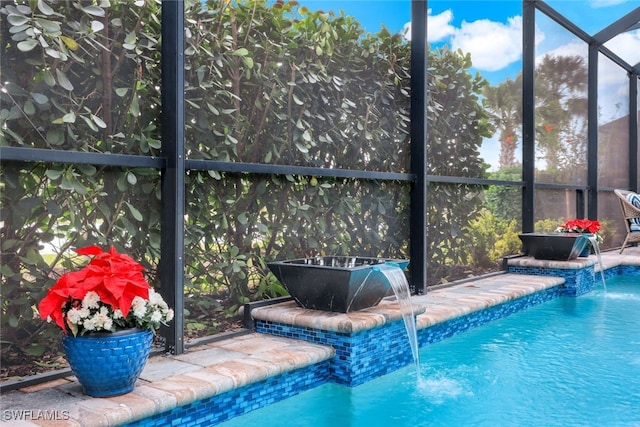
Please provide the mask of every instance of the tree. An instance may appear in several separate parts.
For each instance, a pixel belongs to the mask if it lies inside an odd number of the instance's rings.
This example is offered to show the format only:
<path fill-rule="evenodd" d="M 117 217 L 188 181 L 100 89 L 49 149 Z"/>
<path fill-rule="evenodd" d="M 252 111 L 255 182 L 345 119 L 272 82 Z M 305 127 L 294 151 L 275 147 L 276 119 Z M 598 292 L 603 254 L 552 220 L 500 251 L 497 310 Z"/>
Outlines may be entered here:
<path fill-rule="evenodd" d="M 407 166 L 409 49 L 401 37 L 384 30 L 374 35 L 365 33 L 352 17 L 315 11 L 290 3 L 249 2 L 235 5 L 225 2 L 208 2 L 208 8 L 193 7 L 188 10 L 190 25 L 187 41 L 187 79 L 186 140 L 190 158 L 400 172 Z M 389 190 L 397 185 L 301 176 L 252 176 L 239 174 L 191 173 L 188 180 L 187 275 L 193 294 L 225 292 L 233 305 L 282 291 L 269 285 L 265 260 L 328 254 L 360 253 L 376 256 L 406 253 L 407 191 Z"/>
<path fill-rule="evenodd" d="M 483 106 L 490 112 L 489 120 L 499 131 L 500 152 L 499 159 L 499 168 L 509 168 L 518 165 L 515 155 L 520 133 L 519 130 L 522 119 L 521 109 L 522 89 L 522 84 L 520 76 L 514 80 L 508 78 L 496 86 L 486 86 L 484 92 Z"/>
<path fill-rule="evenodd" d="M 587 85 L 587 70 L 582 57 L 578 56 L 557 56 L 546 54 L 536 68 L 535 82 L 536 102 L 536 135 L 537 149 L 542 152 L 546 163 L 546 168 L 550 171 L 555 171 L 562 167 L 562 159 L 572 159 L 565 162 L 564 166 L 584 165 L 586 159 L 576 154 L 575 145 L 582 145 L 585 149 L 578 149 L 578 153 L 585 153 L 586 148 L 587 97 L 586 93 Z"/>
<path fill-rule="evenodd" d="M 479 97 L 486 82 L 479 74 L 472 76 L 468 71 L 472 64 L 469 54 L 444 48 L 430 52 L 429 61 L 431 74 L 429 82 L 429 110 L 428 121 L 429 137 L 427 149 L 427 157 L 429 174 L 443 176 L 485 178 L 488 166 L 479 155 L 482 138 L 491 136 L 487 114 L 479 103 Z M 428 255 L 428 267 L 431 280 L 436 281 L 447 275 L 448 268 L 453 264 L 467 263 L 465 247 L 464 228 L 479 215 L 482 202 L 482 187 L 468 184 L 431 184 L 428 191 L 428 237 L 430 244 Z"/>

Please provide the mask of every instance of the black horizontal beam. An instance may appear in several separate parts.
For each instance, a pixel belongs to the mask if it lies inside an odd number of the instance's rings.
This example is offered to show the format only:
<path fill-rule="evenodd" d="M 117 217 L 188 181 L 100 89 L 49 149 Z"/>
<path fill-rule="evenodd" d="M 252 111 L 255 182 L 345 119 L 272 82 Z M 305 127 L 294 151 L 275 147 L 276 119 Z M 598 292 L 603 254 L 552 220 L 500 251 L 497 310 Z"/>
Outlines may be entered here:
<path fill-rule="evenodd" d="M 605 46 L 599 46 L 598 51 L 629 73 L 633 72 L 634 68 L 631 64 L 629 64 Z"/>
<path fill-rule="evenodd" d="M 482 178 L 462 177 L 447 176 L 427 175 L 427 182 L 433 183 L 456 184 L 466 184 L 486 186 L 493 185 L 515 186 L 520 187 L 524 187 L 524 182 L 520 181 L 496 180 L 486 179 Z"/>
<path fill-rule="evenodd" d="M 429 175 L 427 175 L 427 181 L 431 183 L 452 184 L 465 184 L 486 186 L 493 185 L 517 187 L 524 187 L 525 183 L 521 181 L 496 180 L 479 178 L 461 177 Z M 578 185 L 560 184 L 535 182 L 533 187 L 540 189 L 570 190 L 581 191 L 585 191 L 589 188 L 585 185 Z M 602 189 L 608 190 L 608 188 L 602 187 Z"/>
<path fill-rule="evenodd" d="M 637 26 L 640 20 L 640 7 L 638 7 L 594 35 L 594 39 L 600 44 L 603 44 L 620 34 L 624 32 L 629 31 Z"/>
<path fill-rule="evenodd" d="M 7 380 L 0 383 L 0 393 L 4 393 L 39 384 L 61 378 L 72 376 L 74 372 L 69 368 L 64 368 L 58 370 L 35 374 L 23 377 L 13 380 Z"/>
<path fill-rule="evenodd" d="M 220 172 L 310 176 L 387 181 L 400 181 L 413 182 L 415 174 L 405 173 L 379 172 L 343 169 L 266 164 L 235 162 L 224 162 L 192 159 L 185 161 L 185 170 L 214 170 Z M 96 153 L 16 147 L 0 147 L 0 161 L 40 162 L 101 165 L 116 167 L 145 167 L 159 169 L 165 168 L 166 159 L 162 157 L 154 157 L 106 153 Z M 519 181 L 495 180 L 480 178 L 427 175 L 426 181 L 433 183 L 512 186 L 523 187 L 524 183 Z M 539 188 L 585 190 L 586 186 L 537 183 L 534 185 Z"/>
<path fill-rule="evenodd" d="M 605 41 L 600 43 L 599 39 L 603 39 L 608 36 L 602 32 L 593 36 L 590 35 L 547 4 L 541 0 L 529 0 L 534 2 L 536 8 L 579 38 L 588 44 L 595 43 L 598 49 L 598 51 L 627 71 L 630 72 L 635 68 L 630 64 L 629 64 L 609 49 L 603 45 Z M 628 21 L 630 16 L 635 16 L 636 11 L 632 12 L 625 17 Z M 620 24 L 613 27 L 619 29 Z M 606 30 L 608 35 L 610 30 Z"/>
<path fill-rule="evenodd" d="M 118 167 L 136 167 L 161 169 L 165 167 L 166 161 L 164 158 L 147 156 L 106 153 L 100 153 L 44 149 L 21 147 L 0 147 L 0 161 L 43 162 L 71 164 L 83 164 L 100 165 Z"/>
<path fill-rule="evenodd" d="M 221 172 L 242 173 L 268 174 L 281 175 L 297 175 L 327 177 L 371 180 L 414 181 L 414 175 L 406 173 L 379 172 L 344 169 L 298 166 L 265 164 L 234 162 L 224 162 L 204 160 L 185 160 L 185 168 L 191 170 L 213 170 Z"/>
<path fill-rule="evenodd" d="M 589 34 L 569 20 L 542 0 L 532 0 L 535 6 L 535 8 L 539 10 L 566 29 L 584 41 L 590 43 L 592 38 Z"/>
<path fill-rule="evenodd" d="M 551 183 L 545 183 L 537 182 L 534 184 L 536 188 L 546 189 L 569 190 L 579 190 L 586 191 L 588 188 L 588 186 L 584 185 L 557 184 Z"/>

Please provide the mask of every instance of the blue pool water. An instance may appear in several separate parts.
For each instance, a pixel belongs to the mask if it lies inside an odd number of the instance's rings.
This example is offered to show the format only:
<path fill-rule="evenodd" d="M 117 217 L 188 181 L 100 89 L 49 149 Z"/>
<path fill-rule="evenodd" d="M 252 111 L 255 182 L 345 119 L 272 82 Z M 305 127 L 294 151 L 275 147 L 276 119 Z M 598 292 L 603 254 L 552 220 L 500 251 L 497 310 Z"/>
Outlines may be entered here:
<path fill-rule="evenodd" d="M 420 352 L 421 370 L 418 380 L 413 365 L 353 388 L 328 384 L 221 424 L 225 427 L 256 425 L 263 427 L 278 426 L 348 427 L 471 426 L 640 426 L 640 276 L 619 276 L 608 280 L 606 291 L 600 285 L 595 291 L 577 298 L 562 297 L 423 348 Z"/>

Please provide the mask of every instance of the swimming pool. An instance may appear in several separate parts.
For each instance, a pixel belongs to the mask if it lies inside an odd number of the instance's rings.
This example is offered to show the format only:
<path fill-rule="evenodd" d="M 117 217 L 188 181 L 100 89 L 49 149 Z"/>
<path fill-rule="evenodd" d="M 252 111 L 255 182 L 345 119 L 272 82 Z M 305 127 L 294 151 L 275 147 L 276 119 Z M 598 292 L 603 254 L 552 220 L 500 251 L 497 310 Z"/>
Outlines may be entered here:
<path fill-rule="evenodd" d="M 640 425 L 640 278 L 636 276 L 616 276 L 608 280 L 606 292 L 600 285 L 596 290 L 578 298 L 562 297 L 422 348 L 420 379 L 416 378 L 415 368 L 411 366 L 352 388 L 334 384 L 328 384 L 221 424 L 226 427 L 253 425 L 270 426 L 395 426 L 507 425 L 584 426 L 619 426 Z"/>

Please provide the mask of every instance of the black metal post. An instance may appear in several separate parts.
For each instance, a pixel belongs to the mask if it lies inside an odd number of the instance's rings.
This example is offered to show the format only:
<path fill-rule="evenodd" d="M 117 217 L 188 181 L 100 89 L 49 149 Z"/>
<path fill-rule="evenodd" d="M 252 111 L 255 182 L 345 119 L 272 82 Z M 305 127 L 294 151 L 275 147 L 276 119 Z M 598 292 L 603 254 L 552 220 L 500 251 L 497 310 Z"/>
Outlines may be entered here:
<path fill-rule="evenodd" d="M 535 65 L 535 8 L 533 0 L 523 0 L 523 27 L 522 100 L 522 161 L 523 165 L 522 172 L 522 179 L 524 183 L 522 198 L 522 232 L 534 232 L 535 180 Z"/>
<path fill-rule="evenodd" d="M 411 172 L 416 177 L 411 186 L 410 199 L 410 261 L 409 269 L 412 285 L 416 293 L 426 293 L 427 267 L 427 154 L 426 146 L 427 142 L 427 63 L 428 54 L 427 47 L 427 0 L 412 0 L 411 52 Z"/>
<path fill-rule="evenodd" d="M 587 184 L 588 188 L 587 203 L 587 217 L 594 220 L 598 218 L 598 75 L 598 58 L 599 52 L 597 42 L 593 42 L 589 45 L 588 64 L 588 110 L 587 114 L 588 118 L 587 138 Z"/>
<path fill-rule="evenodd" d="M 576 217 L 579 218 L 584 218 L 585 214 L 585 195 L 583 190 L 579 189 L 575 191 L 576 195 Z"/>
<path fill-rule="evenodd" d="M 162 170 L 161 253 L 160 268 L 161 292 L 168 304 L 174 308 L 176 315 L 169 328 L 162 328 L 166 341 L 166 351 L 176 354 L 184 353 L 183 333 L 184 329 L 183 287 L 184 283 L 184 227 L 183 223 L 184 213 L 184 179 L 185 175 L 184 162 L 184 0 L 162 1 L 162 152 L 167 161 L 166 167 Z"/>
<path fill-rule="evenodd" d="M 629 160 L 629 188 L 635 192 L 639 192 L 638 183 L 638 105 L 637 101 L 638 93 L 639 74 L 635 71 L 629 74 Z"/>

